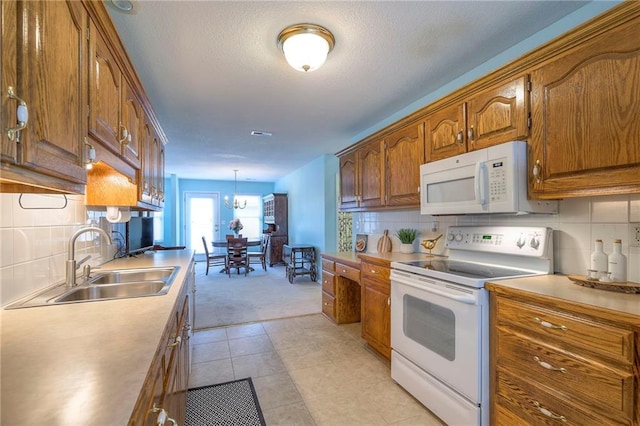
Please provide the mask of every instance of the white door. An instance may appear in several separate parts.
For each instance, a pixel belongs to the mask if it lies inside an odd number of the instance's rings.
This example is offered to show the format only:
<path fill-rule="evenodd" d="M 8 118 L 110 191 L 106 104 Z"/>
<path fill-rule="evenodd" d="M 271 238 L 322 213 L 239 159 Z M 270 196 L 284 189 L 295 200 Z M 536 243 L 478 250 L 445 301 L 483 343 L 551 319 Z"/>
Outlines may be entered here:
<path fill-rule="evenodd" d="M 219 223 L 219 193 L 199 192 L 185 192 L 185 231 L 186 239 L 185 244 L 189 250 L 195 250 L 196 254 L 204 254 L 204 247 L 202 241 L 203 235 L 208 243 L 211 252 L 211 242 L 215 240 L 220 240 Z"/>

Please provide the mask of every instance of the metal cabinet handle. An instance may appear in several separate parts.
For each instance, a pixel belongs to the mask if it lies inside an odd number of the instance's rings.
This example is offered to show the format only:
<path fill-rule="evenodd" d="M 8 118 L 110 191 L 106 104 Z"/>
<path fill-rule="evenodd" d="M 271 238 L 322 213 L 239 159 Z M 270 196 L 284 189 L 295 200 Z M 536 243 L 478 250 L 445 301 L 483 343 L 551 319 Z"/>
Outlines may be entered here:
<path fill-rule="evenodd" d="M 537 401 L 533 401 L 534 406 L 543 414 L 548 417 L 555 420 L 559 420 L 562 422 L 567 422 L 567 418 L 565 416 L 556 414 L 544 407 Z"/>
<path fill-rule="evenodd" d="M 12 86 L 8 86 L 7 93 L 9 99 L 13 99 L 18 101 L 18 106 L 16 112 L 17 126 L 12 128 L 7 129 L 7 133 L 8 139 L 12 141 L 19 142 L 18 132 L 26 128 L 28 121 L 28 107 L 25 101 L 16 95 L 15 90 Z"/>
<path fill-rule="evenodd" d="M 555 329 L 559 329 L 565 331 L 569 330 L 566 326 L 562 325 L 558 325 L 539 319 L 541 318 L 535 317 L 534 320 L 540 325 L 546 328 Z"/>
<path fill-rule="evenodd" d="M 177 426 L 178 424 L 176 420 L 170 417 L 169 416 L 165 409 L 158 407 L 157 408 L 154 402 L 152 409 L 150 410 L 155 413 L 159 413 L 157 418 L 156 421 L 157 426 L 164 426 L 168 420 L 172 425 Z"/>
<path fill-rule="evenodd" d="M 463 136 L 464 134 L 462 129 L 460 129 L 456 136 L 456 139 L 458 143 L 462 144 L 463 142 Z"/>
<path fill-rule="evenodd" d="M 467 135 L 469 142 L 470 140 L 473 145 L 474 141 L 474 138 L 473 125 L 468 129 Z"/>
<path fill-rule="evenodd" d="M 169 344 L 168 347 L 174 347 L 181 343 L 182 338 L 180 337 L 182 336 L 176 336 L 173 343 Z"/>
<path fill-rule="evenodd" d="M 535 361 L 539 364 L 538 365 L 548 370 L 554 371 L 558 371 L 562 373 L 566 373 L 566 369 L 561 367 L 560 368 L 552 366 L 552 365 L 548 363 L 541 360 L 538 356 L 534 356 L 533 359 Z"/>
<path fill-rule="evenodd" d="M 378 273 L 376 270 L 372 269 L 370 271 L 371 274 L 375 274 Z"/>
<path fill-rule="evenodd" d="M 536 162 L 533 168 L 532 172 L 533 176 L 536 181 L 536 183 L 540 183 L 542 180 L 541 171 L 542 173 L 542 171 L 539 159 L 538 161 L 537 159 Z"/>
<path fill-rule="evenodd" d="M 119 143 L 123 145 L 128 145 L 131 140 L 131 135 L 128 131 L 126 127 L 121 123 L 120 122 L 120 126 L 122 129 L 122 133 L 121 131 L 122 137 L 123 138 L 119 140 Z"/>
<path fill-rule="evenodd" d="M 391 303 L 390 298 L 391 297 L 388 297 L 387 302 L 388 306 L 390 306 L 390 301 Z"/>

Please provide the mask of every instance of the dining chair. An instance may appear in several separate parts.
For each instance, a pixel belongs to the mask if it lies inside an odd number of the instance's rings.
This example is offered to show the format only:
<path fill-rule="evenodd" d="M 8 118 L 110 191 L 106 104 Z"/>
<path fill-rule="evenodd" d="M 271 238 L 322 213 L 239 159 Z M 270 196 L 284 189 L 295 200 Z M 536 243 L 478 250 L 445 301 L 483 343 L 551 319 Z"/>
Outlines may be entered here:
<path fill-rule="evenodd" d="M 206 267 L 206 271 L 205 275 L 208 275 L 209 270 L 210 266 L 226 266 L 226 261 L 227 253 L 219 253 L 210 254 L 206 240 L 204 236 L 202 236 L 203 246 L 204 244 Z"/>
<path fill-rule="evenodd" d="M 241 268 L 245 268 L 245 276 L 247 275 L 249 268 L 249 264 L 247 250 L 247 238 L 227 238 L 226 268 L 229 278 L 231 274 L 231 269 L 236 269 L 238 275 Z"/>
<path fill-rule="evenodd" d="M 249 264 L 261 264 L 264 270 L 266 271 L 266 259 L 267 251 L 271 235 L 269 234 L 264 234 L 261 243 L 261 247 L 260 252 L 248 252 L 249 260 Z"/>

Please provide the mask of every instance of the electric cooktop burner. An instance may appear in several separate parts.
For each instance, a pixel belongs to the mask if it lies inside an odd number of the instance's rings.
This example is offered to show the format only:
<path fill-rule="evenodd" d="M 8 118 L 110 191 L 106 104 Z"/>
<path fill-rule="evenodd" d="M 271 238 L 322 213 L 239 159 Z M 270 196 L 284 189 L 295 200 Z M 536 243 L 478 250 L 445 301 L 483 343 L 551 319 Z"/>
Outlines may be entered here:
<path fill-rule="evenodd" d="M 519 269 L 507 268 L 498 266 L 481 264 L 444 259 L 432 259 L 434 260 L 403 262 L 408 265 L 420 268 L 442 272 L 475 279 L 501 278 L 521 276 L 531 274 L 531 272 Z"/>

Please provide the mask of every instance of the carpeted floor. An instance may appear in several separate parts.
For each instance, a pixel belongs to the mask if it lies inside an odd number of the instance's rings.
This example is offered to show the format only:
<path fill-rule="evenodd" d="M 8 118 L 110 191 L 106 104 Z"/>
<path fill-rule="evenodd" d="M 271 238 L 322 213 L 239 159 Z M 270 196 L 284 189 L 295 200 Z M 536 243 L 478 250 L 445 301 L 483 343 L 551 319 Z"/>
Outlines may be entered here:
<path fill-rule="evenodd" d="M 195 329 L 202 329 L 318 313 L 321 312 L 322 289 L 319 282 L 312 282 L 308 275 L 295 277 L 293 284 L 289 283 L 285 275 L 285 266 L 268 267 L 266 273 L 259 265 L 255 265 L 255 270 L 246 276 L 233 274 L 229 277 L 225 274 L 218 273 L 220 267 L 210 268 L 209 275 L 205 275 L 205 262 L 197 262 L 196 271 L 196 308 Z"/>
<path fill-rule="evenodd" d="M 251 378 L 246 378 L 216 385 L 206 386 L 188 390 L 185 426 L 225 426 L 229 425 L 244 426 L 266 426 L 265 420 L 261 410 Z"/>

